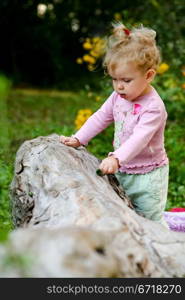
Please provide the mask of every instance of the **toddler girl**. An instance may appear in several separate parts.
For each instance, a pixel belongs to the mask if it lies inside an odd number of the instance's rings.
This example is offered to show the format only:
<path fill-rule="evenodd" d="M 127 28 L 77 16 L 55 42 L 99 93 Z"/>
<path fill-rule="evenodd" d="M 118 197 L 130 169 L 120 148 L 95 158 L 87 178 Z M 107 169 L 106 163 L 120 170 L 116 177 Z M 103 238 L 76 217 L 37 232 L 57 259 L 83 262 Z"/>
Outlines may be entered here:
<path fill-rule="evenodd" d="M 85 145 L 95 136 L 113 122 L 115 123 L 114 144 L 114 151 L 109 153 L 107 158 L 103 159 L 99 167 L 104 174 L 116 173 L 116 176 L 131 200 L 136 211 L 147 218 L 161 223 L 167 226 L 163 217 L 163 212 L 165 208 L 167 198 L 168 180 L 168 160 L 164 146 L 164 132 L 167 115 L 164 104 L 157 91 L 150 85 L 156 74 L 156 70 L 160 62 L 160 52 L 156 45 L 155 38 L 156 34 L 154 30 L 143 27 L 135 28 L 130 31 L 121 23 L 114 25 L 113 33 L 109 38 L 104 59 L 104 67 L 112 79 L 114 91 L 100 108 L 100 109 L 91 116 L 75 135 L 68 137 L 61 136 L 60 141 L 68 146 L 77 147 L 82 144 Z"/>

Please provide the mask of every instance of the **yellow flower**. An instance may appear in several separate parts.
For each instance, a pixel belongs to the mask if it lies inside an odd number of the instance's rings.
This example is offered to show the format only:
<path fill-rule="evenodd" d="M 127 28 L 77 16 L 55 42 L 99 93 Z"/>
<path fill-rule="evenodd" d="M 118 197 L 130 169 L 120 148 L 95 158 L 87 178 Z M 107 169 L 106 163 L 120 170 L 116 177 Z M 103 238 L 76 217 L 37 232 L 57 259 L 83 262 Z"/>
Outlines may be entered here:
<path fill-rule="evenodd" d="M 83 57 L 83 59 L 86 63 L 87 62 L 91 64 L 94 64 L 96 62 L 95 58 L 87 54 L 86 53 Z"/>
<path fill-rule="evenodd" d="M 85 116 L 90 116 L 92 114 L 92 110 L 90 109 L 81 109 L 81 111 L 80 109 L 78 113 L 81 115 L 87 117 Z"/>
<path fill-rule="evenodd" d="M 82 64 L 83 62 L 82 58 L 77 58 L 76 61 L 77 64 Z"/>
<path fill-rule="evenodd" d="M 87 50 L 93 49 L 91 48 L 93 47 L 92 44 L 90 42 L 86 42 L 83 44 L 83 48 Z"/>
<path fill-rule="evenodd" d="M 79 110 L 76 118 L 74 124 L 75 122 L 76 129 L 82 128 L 81 127 L 85 122 L 92 114 L 92 110 L 88 109 L 82 109 L 80 110 Z"/>
<path fill-rule="evenodd" d="M 77 58 L 76 61 L 79 64 L 83 64 L 81 63 L 85 62 L 87 63 L 87 67 L 89 71 L 93 71 L 95 68 L 96 61 L 104 54 L 105 44 L 105 39 L 103 39 L 97 36 L 98 37 L 89 38 L 85 38 L 85 40 L 83 44 L 83 48 L 88 51 L 84 54 L 82 58 Z"/>
<path fill-rule="evenodd" d="M 181 85 L 184 90 L 185 88 L 185 83 L 184 83 Z"/>
<path fill-rule="evenodd" d="M 121 14 L 117 12 L 117 13 L 114 14 L 114 18 L 116 21 L 120 21 L 122 18 Z"/>
<path fill-rule="evenodd" d="M 92 64 L 88 64 L 88 66 L 87 67 L 89 71 L 94 71 L 95 70 L 95 66 Z"/>
<path fill-rule="evenodd" d="M 90 55 L 96 58 L 100 57 L 99 56 L 99 53 L 97 51 L 91 50 L 90 53 Z"/>
<path fill-rule="evenodd" d="M 95 47 L 91 50 L 95 50 L 94 51 L 99 53 L 99 56 L 102 55 L 102 54 L 104 51 L 106 43 L 104 39 L 100 39 L 94 46 Z"/>
<path fill-rule="evenodd" d="M 98 43 L 96 42 L 100 41 L 100 37 L 93 37 L 92 40 L 93 43 Z"/>
<path fill-rule="evenodd" d="M 161 63 L 157 69 L 157 73 L 159 74 L 163 74 L 165 72 L 169 69 L 169 65 L 165 63 Z"/>

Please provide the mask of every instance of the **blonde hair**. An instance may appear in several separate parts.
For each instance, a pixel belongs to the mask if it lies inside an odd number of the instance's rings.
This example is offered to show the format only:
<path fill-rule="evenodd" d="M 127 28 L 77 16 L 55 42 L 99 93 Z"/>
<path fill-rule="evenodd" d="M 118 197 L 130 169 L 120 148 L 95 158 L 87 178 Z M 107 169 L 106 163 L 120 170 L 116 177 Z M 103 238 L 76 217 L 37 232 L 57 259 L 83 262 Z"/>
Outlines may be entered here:
<path fill-rule="evenodd" d="M 104 68 L 108 71 L 115 68 L 118 62 L 122 62 L 124 63 L 131 62 L 135 63 L 140 70 L 144 72 L 152 67 L 155 71 L 161 62 L 160 51 L 156 44 L 155 38 L 157 33 L 153 30 L 145 27 L 141 25 L 141 26 L 137 28 L 133 28 L 130 32 L 122 23 L 114 23 L 113 26 L 113 34 L 108 38 L 107 42 L 107 46 L 104 57 L 103 64 Z"/>

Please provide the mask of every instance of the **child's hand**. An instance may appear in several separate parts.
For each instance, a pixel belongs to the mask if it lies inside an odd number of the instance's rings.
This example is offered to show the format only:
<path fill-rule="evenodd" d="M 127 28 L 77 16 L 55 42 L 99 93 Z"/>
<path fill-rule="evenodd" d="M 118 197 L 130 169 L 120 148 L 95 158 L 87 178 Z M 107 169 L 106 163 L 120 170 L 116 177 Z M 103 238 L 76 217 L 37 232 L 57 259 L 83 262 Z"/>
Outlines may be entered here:
<path fill-rule="evenodd" d="M 59 139 L 60 142 L 68 146 L 75 147 L 79 147 L 81 144 L 77 138 L 73 137 L 60 136 Z"/>
<path fill-rule="evenodd" d="M 118 159 L 112 156 L 108 156 L 110 157 L 105 158 L 101 163 L 99 167 L 99 168 L 102 172 L 104 174 L 113 174 L 117 172 L 119 167 L 119 163 Z"/>

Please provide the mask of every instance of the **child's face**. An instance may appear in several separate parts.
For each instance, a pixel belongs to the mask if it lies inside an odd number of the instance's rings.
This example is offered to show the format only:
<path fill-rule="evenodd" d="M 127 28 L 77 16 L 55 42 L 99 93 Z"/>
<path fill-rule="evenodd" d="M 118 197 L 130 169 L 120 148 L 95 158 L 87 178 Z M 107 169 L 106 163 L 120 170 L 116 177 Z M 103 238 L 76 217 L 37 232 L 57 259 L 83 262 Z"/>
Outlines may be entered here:
<path fill-rule="evenodd" d="M 134 101 L 137 97 L 141 96 L 149 92 L 150 88 L 150 83 L 155 75 L 155 71 L 151 69 L 146 72 L 145 73 L 141 71 L 132 63 L 122 64 L 120 62 L 120 64 L 116 66 L 113 70 L 109 70 L 109 75 L 112 77 L 114 90 L 123 98 L 130 101 Z"/>

